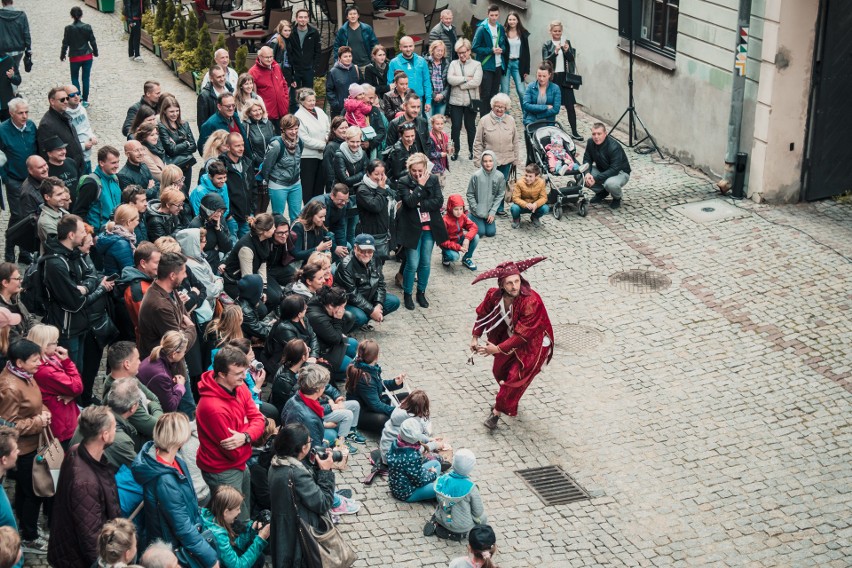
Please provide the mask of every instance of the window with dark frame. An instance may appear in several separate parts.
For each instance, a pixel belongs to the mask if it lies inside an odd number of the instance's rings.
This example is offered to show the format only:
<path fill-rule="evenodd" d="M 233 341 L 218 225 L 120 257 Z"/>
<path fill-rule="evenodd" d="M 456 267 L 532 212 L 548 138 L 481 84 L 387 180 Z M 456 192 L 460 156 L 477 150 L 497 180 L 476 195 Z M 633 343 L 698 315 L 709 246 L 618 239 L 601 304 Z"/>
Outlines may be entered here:
<path fill-rule="evenodd" d="M 675 58 L 676 53 L 679 6 L 679 0 L 642 0 L 641 38 L 636 44 L 662 54 L 668 57 Z"/>

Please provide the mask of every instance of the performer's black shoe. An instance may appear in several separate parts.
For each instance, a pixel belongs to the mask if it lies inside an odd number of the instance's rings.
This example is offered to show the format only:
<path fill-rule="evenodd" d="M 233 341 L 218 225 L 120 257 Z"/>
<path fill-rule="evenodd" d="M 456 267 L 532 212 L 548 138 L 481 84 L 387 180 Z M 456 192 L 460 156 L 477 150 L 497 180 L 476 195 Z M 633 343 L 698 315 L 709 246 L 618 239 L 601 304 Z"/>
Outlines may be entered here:
<path fill-rule="evenodd" d="M 404 304 L 405 308 L 409 310 L 413 310 L 415 309 L 415 305 L 411 294 L 405 293 L 404 296 Z"/>
<path fill-rule="evenodd" d="M 427 308 L 429 307 L 429 303 L 427 299 L 426 300 L 425 292 L 418 291 L 416 294 L 416 300 L 418 304 L 419 305 L 423 308 Z"/>
<path fill-rule="evenodd" d="M 484 421 L 484 425 L 490 430 L 495 430 L 497 427 L 499 419 L 499 416 L 493 413 L 493 411 L 489 413 L 489 417 Z"/>

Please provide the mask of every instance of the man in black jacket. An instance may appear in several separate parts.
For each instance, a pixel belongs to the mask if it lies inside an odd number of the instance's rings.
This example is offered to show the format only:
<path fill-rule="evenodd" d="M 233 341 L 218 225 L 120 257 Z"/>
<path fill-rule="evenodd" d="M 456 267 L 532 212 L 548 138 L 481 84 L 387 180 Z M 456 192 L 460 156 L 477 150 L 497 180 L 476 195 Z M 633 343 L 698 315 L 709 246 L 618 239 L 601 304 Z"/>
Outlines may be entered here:
<path fill-rule="evenodd" d="M 130 185 L 136 185 L 146 189 L 146 194 L 149 199 L 156 198 L 155 181 L 147 165 L 143 162 L 145 149 L 139 141 L 132 140 L 126 142 L 123 149 L 127 160 L 125 164 L 117 173 L 119 187 L 123 190 Z"/>
<path fill-rule="evenodd" d="M 155 81 L 145 81 L 143 88 L 143 95 L 138 102 L 130 106 L 127 111 L 125 120 L 122 127 L 122 134 L 126 137 L 130 137 L 130 130 L 137 113 L 142 106 L 148 106 L 157 113 L 159 109 L 159 101 L 161 93 L 161 88 L 159 83 Z M 127 0 L 132 3 L 142 1 L 140 0 Z"/>
<path fill-rule="evenodd" d="M 400 308 L 400 300 L 397 296 L 387 293 L 381 262 L 375 256 L 375 240 L 372 235 L 360 234 L 355 237 L 353 253 L 342 260 L 334 277 L 335 283 L 346 291 L 347 295 L 346 311 L 355 318 L 355 325 L 359 328 L 368 324 L 369 320 L 382 322 L 385 316 Z"/>
<path fill-rule="evenodd" d="M 226 185 L 228 193 L 231 215 L 237 223 L 237 235 L 238 239 L 250 231 L 249 219 L 253 217 L 255 198 L 255 181 L 251 158 L 245 155 L 245 144 L 241 133 L 231 133 L 228 137 L 228 151 L 220 155 L 219 159 L 225 166 L 227 170 L 227 178 Z"/>
<path fill-rule="evenodd" d="M 32 46 L 30 28 L 26 14 L 22 11 L 13 7 L 13 0 L 2 0 L 2 10 L 0 10 L 0 55 L 6 54 L 14 57 L 16 68 L 24 54 L 31 54 Z"/>
<path fill-rule="evenodd" d="M 220 95 L 234 92 L 234 87 L 227 82 L 225 71 L 217 65 L 212 65 L 208 72 L 210 79 L 209 83 L 203 88 L 197 98 L 197 122 L 199 129 L 212 116 L 218 111 L 217 106 Z M 199 142 L 199 152 L 204 150 Z"/>
<path fill-rule="evenodd" d="M 590 170 L 585 176 L 585 185 L 595 191 L 596 195 L 592 198 L 591 203 L 599 203 L 608 195 L 612 195 L 611 209 L 620 208 L 623 188 L 629 180 L 631 169 L 625 152 L 620 143 L 608 135 L 604 124 L 597 122 L 592 127 L 592 137 L 588 140 L 583 162 L 590 165 Z"/>
<path fill-rule="evenodd" d="M 386 139 L 386 147 L 390 148 L 399 140 L 399 126 L 407 123 L 411 123 L 415 124 L 416 130 L 416 136 L 415 145 L 416 151 L 429 155 L 431 147 L 431 140 L 429 132 L 429 122 L 421 114 L 421 98 L 411 90 L 406 96 L 403 105 L 403 114 L 391 121 L 388 125 Z"/>
<path fill-rule="evenodd" d="M 295 80 L 298 88 L 313 88 L 313 83 L 315 66 L 321 55 L 322 48 L 320 36 L 318 30 L 309 24 L 309 13 L 306 8 L 298 9 L 295 17 L 296 27 L 287 41 L 287 46 Z"/>
<path fill-rule="evenodd" d="M 129 29 L 128 52 L 129 59 L 134 61 L 141 62 L 142 58 L 140 53 L 141 31 L 141 22 L 144 11 L 144 0 L 123 0 L 123 14 L 128 24 Z"/>
<path fill-rule="evenodd" d="M 48 175 L 62 180 L 66 187 L 72 190 L 76 193 L 78 182 L 80 176 L 76 163 L 71 160 L 67 159 L 67 144 L 62 141 L 58 137 L 54 136 L 46 140 L 44 149 L 47 155 Z"/>
<path fill-rule="evenodd" d="M 41 156 L 33 155 L 28 158 L 26 163 L 27 167 L 28 176 L 21 187 L 20 205 L 21 217 L 22 218 L 38 213 L 40 207 L 44 202 L 41 196 L 40 188 L 42 181 L 49 176 L 49 165 Z M 15 223 L 10 219 L 9 226 Z"/>
<path fill-rule="evenodd" d="M 37 130 L 37 143 L 39 151 L 43 158 L 47 159 L 47 141 L 55 136 L 67 145 L 67 157 L 75 162 L 79 173 L 83 172 L 85 159 L 77 132 L 66 112 L 68 97 L 64 87 L 53 87 L 48 94 L 50 109 L 43 115 Z"/>

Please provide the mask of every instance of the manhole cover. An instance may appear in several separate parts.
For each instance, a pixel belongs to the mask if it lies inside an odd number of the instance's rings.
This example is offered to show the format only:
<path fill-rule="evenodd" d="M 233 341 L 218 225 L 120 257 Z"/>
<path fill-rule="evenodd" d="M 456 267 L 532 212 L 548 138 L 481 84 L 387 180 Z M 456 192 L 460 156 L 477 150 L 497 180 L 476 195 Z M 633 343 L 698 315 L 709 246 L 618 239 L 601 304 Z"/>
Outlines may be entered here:
<path fill-rule="evenodd" d="M 713 207 L 705 207 L 701 208 L 701 211 L 707 213 L 711 213 L 715 211 L 715 208 Z"/>
<path fill-rule="evenodd" d="M 566 504 L 590 498 L 587 492 L 575 482 L 573 478 L 557 466 L 547 466 L 537 468 L 515 471 L 546 506 Z"/>
<path fill-rule="evenodd" d="M 591 327 L 577 324 L 566 324 L 564 325 L 558 325 L 554 330 L 556 349 L 573 353 L 583 352 L 592 350 L 596 348 L 603 342 L 604 334 L 597 330 Z"/>
<path fill-rule="evenodd" d="M 658 292 L 667 289 L 671 284 L 671 279 L 661 273 L 647 270 L 634 269 L 616 273 L 609 277 L 609 281 L 611 285 L 622 291 L 641 294 L 645 293 Z"/>

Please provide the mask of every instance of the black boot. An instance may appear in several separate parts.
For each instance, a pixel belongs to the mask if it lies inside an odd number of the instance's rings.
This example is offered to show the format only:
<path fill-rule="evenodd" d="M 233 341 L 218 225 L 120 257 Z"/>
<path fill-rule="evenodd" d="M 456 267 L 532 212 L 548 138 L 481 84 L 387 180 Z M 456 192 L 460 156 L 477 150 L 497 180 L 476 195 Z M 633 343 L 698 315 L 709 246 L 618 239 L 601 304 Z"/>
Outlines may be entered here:
<path fill-rule="evenodd" d="M 423 308 L 427 308 L 429 307 L 429 303 L 426 298 L 425 293 L 425 292 L 418 291 L 416 294 L 416 299 L 418 304 Z"/>
<path fill-rule="evenodd" d="M 404 304 L 405 308 L 409 310 L 413 310 L 415 309 L 415 305 L 411 294 L 407 293 L 404 293 Z"/>

